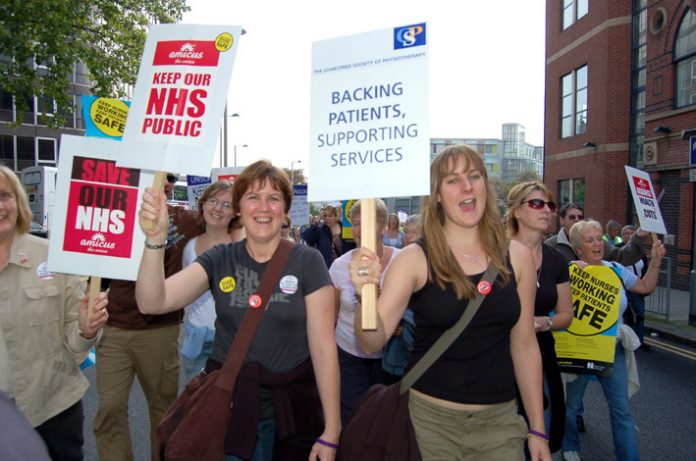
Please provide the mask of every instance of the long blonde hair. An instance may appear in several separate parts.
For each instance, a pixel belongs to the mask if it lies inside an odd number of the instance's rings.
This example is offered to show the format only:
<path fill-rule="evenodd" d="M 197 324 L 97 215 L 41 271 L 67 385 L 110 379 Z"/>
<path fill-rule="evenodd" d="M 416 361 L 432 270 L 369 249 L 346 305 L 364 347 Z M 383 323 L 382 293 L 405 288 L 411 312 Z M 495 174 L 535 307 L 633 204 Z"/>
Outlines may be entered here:
<path fill-rule="evenodd" d="M 439 191 L 445 177 L 451 173 L 459 157 L 465 160 L 465 171 L 473 168 L 479 170 L 483 176 L 486 186 L 486 205 L 479 226 L 480 239 L 484 252 L 500 273 L 504 283 L 509 283 L 510 275 L 505 261 L 506 241 L 505 230 L 497 210 L 494 190 L 491 183 L 489 183 L 485 164 L 481 156 L 468 145 L 455 145 L 446 148 L 436 156 L 431 165 L 430 184 L 430 195 L 425 198 L 423 216 L 423 233 L 430 265 L 429 280 L 435 282 L 444 290 L 448 284 L 454 287 L 458 299 L 473 299 L 476 294 L 475 286 L 464 273 L 447 243 L 444 232 L 445 214 L 441 204 L 438 200 Z"/>

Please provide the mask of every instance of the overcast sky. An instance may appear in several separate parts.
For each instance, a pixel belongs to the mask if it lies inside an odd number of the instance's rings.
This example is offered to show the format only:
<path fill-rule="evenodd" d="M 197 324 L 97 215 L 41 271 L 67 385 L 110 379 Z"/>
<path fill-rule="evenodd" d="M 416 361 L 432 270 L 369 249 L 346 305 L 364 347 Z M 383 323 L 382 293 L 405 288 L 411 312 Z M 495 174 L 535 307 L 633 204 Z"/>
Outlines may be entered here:
<path fill-rule="evenodd" d="M 311 47 L 313 41 L 427 21 L 430 58 L 430 137 L 501 138 L 502 123 L 513 122 L 525 125 L 528 143 L 543 145 L 545 4 L 543 0 L 502 0 L 492 1 L 470 0 L 352 0 L 348 1 L 288 0 L 188 0 L 191 11 L 184 16 L 184 23 L 241 25 L 247 32 L 241 39 L 232 76 L 228 98 L 229 114 L 238 113 L 239 117 L 229 119 L 230 138 L 229 147 L 231 166 L 234 144 L 249 146 L 237 148 L 238 165 L 247 164 L 259 158 L 267 158 L 282 166 L 308 169 Z"/>

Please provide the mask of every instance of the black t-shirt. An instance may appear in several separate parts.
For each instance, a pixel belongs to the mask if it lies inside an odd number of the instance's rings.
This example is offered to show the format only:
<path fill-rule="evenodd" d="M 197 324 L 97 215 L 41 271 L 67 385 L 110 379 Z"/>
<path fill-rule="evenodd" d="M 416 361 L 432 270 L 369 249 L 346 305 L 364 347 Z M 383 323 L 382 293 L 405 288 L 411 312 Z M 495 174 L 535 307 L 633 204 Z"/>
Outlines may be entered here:
<path fill-rule="evenodd" d="M 521 307 L 514 276 L 510 267 L 511 275 L 510 282 L 503 287 L 500 274 L 494 283 L 492 291 L 486 296 L 473 319 L 465 330 L 444 353 L 421 377 L 414 385 L 415 389 L 434 397 L 455 402 L 473 404 L 496 404 L 514 399 L 516 395 L 512 358 L 510 352 L 510 332 L 519 318 Z M 429 350 L 442 333 L 459 320 L 468 303 L 467 299 L 458 300 L 454 289 L 449 285 L 444 291 L 437 283 L 427 281 L 423 288 L 412 295 L 408 306 L 413 310 L 415 323 L 414 344 L 409 369 Z M 468 277 L 476 287 L 483 274 Z"/>
<path fill-rule="evenodd" d="M 304 297 L 327 285 L 331 285 L 331 280 L 321 254 L 316 250 L 303 245 L 295 245 L 289 257 L 278 284 L 274 291 L 247 355 L 247 361 L 257 361 L 269 371 L 277 373 L 285 372 L 297 366 L 309 357 Z M 258 263 L 250 257 L 246 248 L 246 240 L 232 244 L 218 245 L 199 256 L 196 260 L 208 274 L 210 289 L 216 303 L 216 332 L 211 359 L 223 363 L 248 306 L 249 296 L 255 293 L 268 263 Z M 334 309 L 333 305 L 324 308 Z"/>
<path fill-rule="evenodd" d="M 551 311 L 555 308 L 558 300 L 557 285 L 569 281 L 569 272 L 568 265 L 565 258 L 560 252 L 549 246 L 542 244 L 542 263 L 537 273 L 538 281 L 535 302 L 534 316 L 548 316 Z"/>

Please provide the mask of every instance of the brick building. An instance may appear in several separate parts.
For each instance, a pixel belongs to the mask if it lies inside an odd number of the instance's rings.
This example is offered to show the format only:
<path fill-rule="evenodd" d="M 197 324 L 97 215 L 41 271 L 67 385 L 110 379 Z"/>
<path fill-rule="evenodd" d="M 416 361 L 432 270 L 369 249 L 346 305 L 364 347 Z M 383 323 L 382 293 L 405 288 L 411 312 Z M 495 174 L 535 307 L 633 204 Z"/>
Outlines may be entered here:
<path fill-rule="evenodd" d="M 649 172 L 658 194 L 662 194 L 661 209 L 668 233 L 664 238 L 672 261 L 672 284 L 674 288 L 687 289 L 695 252 L 694 233 L 695 182 L 690 182 L 690 151 L 689 138 L 696 135 L 696 0 L 547 0 L 545 123 L 545 182 L 557 193 L 560 204 L 572 201 L 584 205 L 585 215 L 603 222 L 613 218 L 622 223 L 637 222 L 623 166 L 630 165 Z"/>

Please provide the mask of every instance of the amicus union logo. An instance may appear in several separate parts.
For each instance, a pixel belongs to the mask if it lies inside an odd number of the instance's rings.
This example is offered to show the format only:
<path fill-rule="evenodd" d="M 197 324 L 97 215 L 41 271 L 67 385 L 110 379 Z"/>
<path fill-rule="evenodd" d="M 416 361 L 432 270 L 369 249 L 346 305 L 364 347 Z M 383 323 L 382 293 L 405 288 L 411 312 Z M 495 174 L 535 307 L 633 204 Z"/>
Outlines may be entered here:
<path fill-rule="evenodd" d="M 426 23 L 417 24 L 400 27 L 394 29 L 394 50 L 398 49 L 409 48 L 424 45 L 426 44 Z"/>
<path fill-rule="evenodd" d="M 203 66 L 217 66 L 220 53 L 217 48 L 214 40 L 208 41 L 198 40 L 175 40 L 173 41 L 162 41 L 157 43 L 153 63 L 153 65 L 180 65 Z"/>
<path fill-rule="evenodd" d="M 105 253 L 109 250 L 113 250 L 116 245 L 114 242 L 109 242 L 103 234 L 98 232 L 92 235 L 90 239 L 82 239 L 79 246 L 86 247 L 88 252 Z"/>

